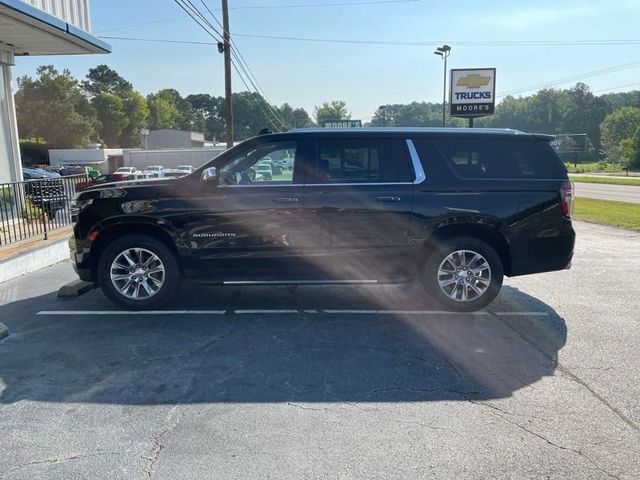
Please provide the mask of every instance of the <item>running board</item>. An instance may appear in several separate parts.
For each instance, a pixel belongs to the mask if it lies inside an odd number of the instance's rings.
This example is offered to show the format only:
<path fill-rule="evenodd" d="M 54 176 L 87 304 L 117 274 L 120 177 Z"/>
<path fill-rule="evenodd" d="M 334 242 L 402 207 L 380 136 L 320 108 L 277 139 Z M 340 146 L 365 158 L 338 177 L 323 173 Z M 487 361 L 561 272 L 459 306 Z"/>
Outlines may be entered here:
<path fill-rule="evenodd" d="M 222 285 L 343 285 L 372 284 L 377 284 L 379 280 L 283 280 L 281 281 L 224 281 Z"/>

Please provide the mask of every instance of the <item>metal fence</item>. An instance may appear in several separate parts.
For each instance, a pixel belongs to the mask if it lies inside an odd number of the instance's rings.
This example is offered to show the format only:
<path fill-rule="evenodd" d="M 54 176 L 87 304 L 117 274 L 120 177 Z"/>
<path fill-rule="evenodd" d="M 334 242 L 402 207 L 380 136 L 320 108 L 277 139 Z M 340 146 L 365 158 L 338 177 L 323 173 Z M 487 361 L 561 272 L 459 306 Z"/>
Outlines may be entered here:
<path fill-rule="evenodd" d="M 91 180 L 88 175 L 76 175 L 72 176 L 42 179 L 0 184 L 0 247 L 27 239 L 38 237 L 47 240 L 49 232 L 71 224 L 71 214 L 70 209 L 71 201 L 77 190 L 88 184 Z"/>

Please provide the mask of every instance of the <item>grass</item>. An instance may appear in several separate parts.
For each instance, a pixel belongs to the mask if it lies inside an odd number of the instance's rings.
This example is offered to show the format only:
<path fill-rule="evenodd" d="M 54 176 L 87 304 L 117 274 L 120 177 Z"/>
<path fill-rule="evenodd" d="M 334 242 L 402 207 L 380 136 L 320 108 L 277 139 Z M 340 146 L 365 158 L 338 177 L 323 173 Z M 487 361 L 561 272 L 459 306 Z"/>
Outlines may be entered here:
<path fill-rule="evenodd" d="M 640 204 L 636 204 L 604 200 L 600 200 L 578 197 L 575 202 L 573 219 L 618 227 L 633 231 L 640 232 Z"/>
<path fill-rule="evenodd" d="M 567 169 L 569 173 L 592 173 L 596 172 L 605 173 L 615 173 L 624 174 L 625 172 L 616 164 L 605 162 L 599 161 L 601 162 L 579 163 L 578 162 L 577 166 L 572 162 L 564 162 Z"/>
<path fill-rule="evenodd" d="M 640 186 L 640 177 L 618 178 L 612 178 L 604 176 L 574 176 L 570 175 L 570 177 L 574 182 L 583 183 L 613 184 L 620 185 L 633 185 Z"/>

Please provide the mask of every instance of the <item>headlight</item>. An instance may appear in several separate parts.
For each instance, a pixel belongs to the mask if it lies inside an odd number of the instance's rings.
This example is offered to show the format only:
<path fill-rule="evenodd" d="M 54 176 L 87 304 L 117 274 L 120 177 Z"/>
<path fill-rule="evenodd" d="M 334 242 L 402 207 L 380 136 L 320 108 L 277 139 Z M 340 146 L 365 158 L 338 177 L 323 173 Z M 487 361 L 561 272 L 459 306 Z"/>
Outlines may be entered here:
<path fill-rule="evenodd" d="M 76 215 L 89 206 L 93 203 L 93 199 L 84 199 L 74 198 L 71 203 L 71 208 L 70 206 L 71 213 L 72 215 Z"/>

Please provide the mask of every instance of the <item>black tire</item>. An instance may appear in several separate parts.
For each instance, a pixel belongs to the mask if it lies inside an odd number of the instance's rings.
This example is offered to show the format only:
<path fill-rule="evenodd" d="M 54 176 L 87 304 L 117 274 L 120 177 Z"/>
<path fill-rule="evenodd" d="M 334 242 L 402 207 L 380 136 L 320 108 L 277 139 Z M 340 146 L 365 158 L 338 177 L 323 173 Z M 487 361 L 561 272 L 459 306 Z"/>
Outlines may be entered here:
<path fill-rule="evenodd" d="M 179 265 L 175 254 L 163 243 L 147 235 L 133 234 L 121 237 L 114 241 L 102 252 L 97 265 L 97 277 L 98 283 L 104 293 L 113 303 L 122 308 L 133 310 L 145 310 L 158 308 L 171 300 L 180 284 L 181 278 Z M 150 252 L 158 257 L 164 269 L 164 275 L 162 284 L 153 294 L 145 298 L 137 299 L 130 298 L 119 291 L 111 280 L 111 269 L 113 261 L 125 250 L 138 248 Z"/>
<path fill-rule="evenodd" d="M 422 283 L 427 291 L 428 295 L 441 307 L 447 310 L 466 312 L 476 311 L 486 306 L 493 301 L 500 291 L 502 286 L 504 271 L 501 259 L 494 249 L 488 243 L 473 237 L 457 237 L 447 239 L 438 244 L 429 255 L 424 269 L 421 276 Z M 489 281 L 475 280 L 464 273 L 455 277 L 461 283 L 454 286 L 441 287 L 439 283 L 439 268 L 452 253 L 454 259 L 466 258 L 465 264 L 475 257 L 471 254 L 457 254 L 453 252 L 467 251 L 479 254 L 488 262 L 490 277 Z M 475 287 L 481 290 L 488 285 L 481 295 L 477 295 L 471 286 L 465 288 L 464 279 L 470 278 Z M 456 272 L 452 272 L 451 276 L 443 275 L 440 279 L 446 281 L 454 278 Z M 443 264 L 450 270 L 456 268 L 447 262 Z M 467 299 L 463 300 L 463 289 Z M 452 298 L 450 295 L 455 295 L 456 299 Z M 449 289 L 450 296 L 445 290 Z"/>

